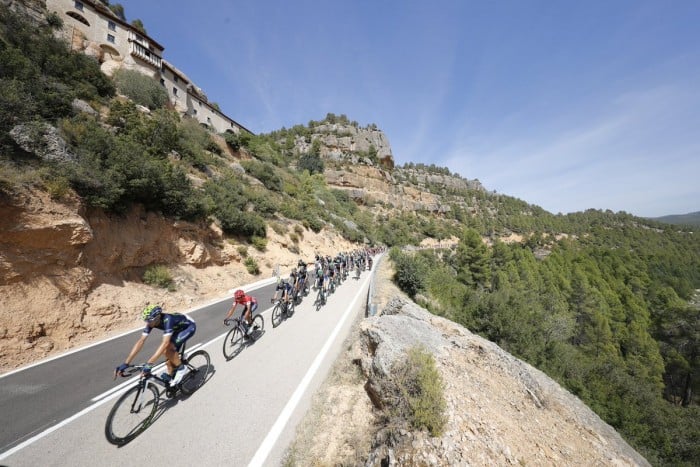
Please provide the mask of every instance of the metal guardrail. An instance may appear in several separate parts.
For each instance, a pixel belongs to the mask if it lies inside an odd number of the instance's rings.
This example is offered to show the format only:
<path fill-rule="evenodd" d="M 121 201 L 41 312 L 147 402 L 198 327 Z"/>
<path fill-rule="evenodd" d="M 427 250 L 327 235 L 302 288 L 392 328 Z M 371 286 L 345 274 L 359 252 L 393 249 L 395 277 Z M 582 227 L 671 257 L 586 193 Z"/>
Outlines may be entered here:
<path fill-rule="evenodd" d="M 376 259 L 376 261 L 373 261 L 370 284 L 368 289 L 366 307 L 365 313 L 365 317 L 370 317 L 376 315 L 378 306 L 376 303 L 371 303 L 374 297 L 374 293 L 376 284 L 376 272 L 378 269 L 380 263 L 384 257 L 384 253 L 381 253 Z"/>

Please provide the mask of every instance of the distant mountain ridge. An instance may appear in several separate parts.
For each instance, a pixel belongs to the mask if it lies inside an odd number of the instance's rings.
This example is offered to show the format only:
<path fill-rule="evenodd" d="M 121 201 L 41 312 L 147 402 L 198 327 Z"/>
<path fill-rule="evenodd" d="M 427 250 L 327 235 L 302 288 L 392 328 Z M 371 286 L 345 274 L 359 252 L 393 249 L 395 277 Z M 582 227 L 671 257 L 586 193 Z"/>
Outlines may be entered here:
<path fill-rule="evenodd" d="M 656 221 L 677 225 L 691 225 L 700 226 L 700 211 L 690 213 L 675 215 L 669 215 L 660 217 L 650 218 Z"/>

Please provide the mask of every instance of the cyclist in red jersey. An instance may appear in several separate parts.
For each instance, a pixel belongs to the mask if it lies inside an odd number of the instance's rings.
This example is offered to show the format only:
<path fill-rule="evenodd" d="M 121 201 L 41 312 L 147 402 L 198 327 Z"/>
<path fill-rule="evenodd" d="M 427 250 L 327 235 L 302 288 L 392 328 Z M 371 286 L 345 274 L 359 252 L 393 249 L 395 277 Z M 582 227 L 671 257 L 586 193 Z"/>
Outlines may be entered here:
<path fill-rule="evenodd" d="M 234 292 L 234 301 L 224 320 L 224 324 L 228 326 L 229 322 L 235 311 L 237 305 L 241 304 L 244 308 L 242 316 L 246 325 L 246 335 L 250 334 L 252 327 L 252 315 L 256 310 L 258 306 L 256 298 L 245 294 L 240 288 Z"/>

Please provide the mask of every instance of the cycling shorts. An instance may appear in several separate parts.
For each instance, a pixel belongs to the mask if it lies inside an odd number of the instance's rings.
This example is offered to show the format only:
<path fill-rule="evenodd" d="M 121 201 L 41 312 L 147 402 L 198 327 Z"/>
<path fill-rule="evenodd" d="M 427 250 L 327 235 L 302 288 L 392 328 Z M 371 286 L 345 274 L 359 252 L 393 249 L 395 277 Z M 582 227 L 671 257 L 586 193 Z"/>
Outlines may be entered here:
<path fill-rule="evenodd" d="M 193 321 L 189 326 L 178 332 L 172 334 L 170 340 L 174 345 L 177 351 L 179 352 L 182 346 L 187 340 L 193 336 L 196 330 L 196 325 Z"/>

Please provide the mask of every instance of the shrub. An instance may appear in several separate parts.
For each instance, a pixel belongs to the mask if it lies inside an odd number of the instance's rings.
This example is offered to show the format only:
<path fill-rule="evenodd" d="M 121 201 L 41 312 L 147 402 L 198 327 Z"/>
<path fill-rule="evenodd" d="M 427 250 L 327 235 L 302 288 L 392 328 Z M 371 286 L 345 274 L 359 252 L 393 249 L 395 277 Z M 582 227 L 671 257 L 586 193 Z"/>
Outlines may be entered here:
<path fill-rule="evenodd" d="M 168 289 L 169 290 L 174 290 L 174 283 L 169 271 L 166 266 L 160 265 L 154 265 L 148 267 L 144 273 L 143 278 L 143 282 L 149 285 Z"/>
<path fill-rule="evenodd" d="M 294 231 L 299 237 L 303 239 L 304 229 L 304 227 L 298 224 L 297 223 L 294 227 Z"/>
<path fill-rule="evenodd" d="M 233 133 L 227 132 L 224 134 L 224 138 L 229 147 L 235 151 L 239 151 L 241 147 L 246 147 L 250 142 L 251 134 L 245 131 L 242 131 L 238 133 Z"/>
<path fill-rule="evenodd" d="M 395 262 L 395 273 L 394 280 L 401 290 L 408 294 L 411 297 L 415 297 L 416 294 L 424 289 L 427 275 L 427 267 L 421 257 L 417 257 L 402 253 L 397 248 L 393 248 L 390 254 L 390 258 Z"/>
<path fill-rule="evenodd" d="M 262 252 L 266 250 L 267 243 L 267 239 L 264 237 L 254 236 L 250 239 L 253 245 L 257 250 Z"/>
<path fill-rule="evenodd" d="M 138 104 L 145 106 L 152 110 L 165 106 L 169 99 L 166 90 L 157 82 L 153 79 L 137 71 L 125 69 L 120 69 L 114 75 L 114 80 L 118 90 Z"/>
<path fill-rule="evenodd" d="M 50 195 L 52 199 L 57 200 L 63 199 L 70 191 L 70 183 L 65 177 L 59 176 L 58 177 L 49 179 L 44 182 L 45 187 L 47 191 Z"/>
<path fill-rule="evenodd" d="M 282 180 L 276 172 L 276 170 L 272 164 L 253 160 L 248 160 L 240 162 L 248 174 L 259 180 L 267 189 L 278 192 L 282 192 Z"/>
<path fill-rule="evenodd" d="M 253 258 L 251 257 L 247 257 L 244 262 L 248 272 L 253 275 L 257 275 L 261 272 L 260 271 L 257 261 Z"/>
<path fill-rule="evenodd" d="M 303 154 L 300 158 L 296 168 L 300 171 L 308 170 L 310 174 L 319 173 L 323 173 L 324 169 L 324 164 L 319 155 L 315 154 Z"/>
<path fill-rule="evenodd" d="M 271 222 L 270 227 L 279 235 L 284 235 L 287 233 L 287 229 L 286 225 L 283 224 L 278 222 Z"/>
<path fill-rule="evenodd" d="M 289 236 L 290 240 L 295 244 L 299 242 L 299 238 L 297 234 L 293 233 L 290 233 Z"/>
<path fill-rule="evenodd" d="M 441 376 L 436 367 L 434 357 L 424 349 L 420 347 L 412 347 L 408 352 L 405 358 L 396 362 L 393 366 L 389 377 L 379 382 L 382 387 L 382 396 L 387 403 L 385 407 L 388 425 L 393 428 L 401 428 L 407 424 L 416 429 L 427 429 L 432 436 L 440 436 L 447 422 L 443 383 Z"/>
<path fill-rule="evenodd" d="M 247 247 L 245 245 L 241 245 L 237 247 L 237 250 L 239 254 L 242 258 L 246 258 L 248 255 Z"/>

